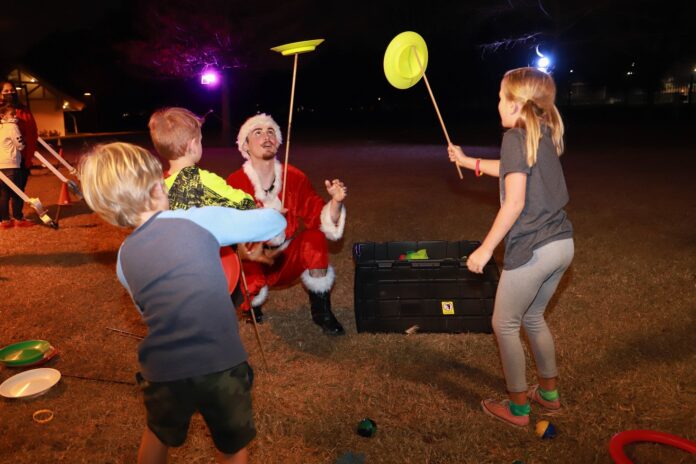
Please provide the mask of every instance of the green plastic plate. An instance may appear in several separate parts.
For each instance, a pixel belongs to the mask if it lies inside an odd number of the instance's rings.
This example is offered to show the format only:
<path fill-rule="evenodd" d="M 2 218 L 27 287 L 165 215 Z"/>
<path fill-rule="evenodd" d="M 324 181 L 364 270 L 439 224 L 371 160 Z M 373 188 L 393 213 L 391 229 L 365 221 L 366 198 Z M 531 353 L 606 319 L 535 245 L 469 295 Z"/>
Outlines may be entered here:
<path fill-rule="evenodd" d="M 43 340 L 30 340 L 8 345 L 0 350 L 0 361 L 8 366 L 19 366 L 33 363 L 39 361 L 51 348 L 50 342 Z"/>

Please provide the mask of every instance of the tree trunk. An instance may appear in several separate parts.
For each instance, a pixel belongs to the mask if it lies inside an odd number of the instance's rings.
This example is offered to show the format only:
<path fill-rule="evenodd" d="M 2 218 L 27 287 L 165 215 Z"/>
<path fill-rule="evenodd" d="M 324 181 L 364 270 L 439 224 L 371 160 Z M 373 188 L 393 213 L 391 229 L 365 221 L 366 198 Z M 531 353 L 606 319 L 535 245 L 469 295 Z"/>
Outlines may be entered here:
<path fill-rule="evenodd" d="M 228 147 L 232 145 L 231 122 L 230 95 L 230 72 L 223 72 L 221 81 L 221 105 L 222 127 L 221 142 L 223 147 Z"/>

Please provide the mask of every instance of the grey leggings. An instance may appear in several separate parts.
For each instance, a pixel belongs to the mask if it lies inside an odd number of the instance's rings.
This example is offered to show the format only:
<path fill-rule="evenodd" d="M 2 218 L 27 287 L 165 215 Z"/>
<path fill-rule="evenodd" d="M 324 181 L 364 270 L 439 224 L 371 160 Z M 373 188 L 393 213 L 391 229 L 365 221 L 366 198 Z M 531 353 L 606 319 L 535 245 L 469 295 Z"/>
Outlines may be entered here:
<path fill-rule="evenodd" d="M 544 313 L 547 305 L 554 293 L 562 276 L 571 263 L 574 253 L 574 243 L 571 238 L 552 242 L 535 250 L 529 262 L 511 271 L 503 271 L 498 285 L 492 321 L 500 352 L 508 392 L 522 392 L 527 390 L 525 358 L 519 332 L 522 325 L 525 330 L 536 362 L 538 375 L 543 378 L 557 377 L 557 371 L 554 342 L 544 318 Z"/>

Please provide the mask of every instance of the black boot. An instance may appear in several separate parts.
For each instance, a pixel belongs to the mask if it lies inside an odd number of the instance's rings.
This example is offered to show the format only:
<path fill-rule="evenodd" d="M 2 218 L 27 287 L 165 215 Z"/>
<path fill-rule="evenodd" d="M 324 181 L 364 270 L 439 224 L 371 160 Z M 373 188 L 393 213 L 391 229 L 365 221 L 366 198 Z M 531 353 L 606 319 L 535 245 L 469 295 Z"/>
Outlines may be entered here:
<path fill-rule="evenodd" d="M 328 335 L 342 335 L 345 333 L 343 328 L 332 312 L 331 310 L 330 293 L 328 292 L 319 293 L 309 292 L 312 318 L 315 324 L 319 325 L 324 333 Z"/>
<path fill-rule="evenodd" d="M 232 301 L 236 308 L 240 308 L 244 302 L 244 298 L 239 284 L 235 289 L 231 296 Z M 260 306 L 256 307 L 253 307 L 255 318 L 256 316 L 256 322 L 259 324 L 263 322 L 263 313 Z M 248 310 L 243 310 L 241 314 L 243 319 L 248 323 L 253 323 L 251 312 Z"/>
<path fill-rule="evenodd" d="M 257 324 L 262 324 L 263 322 L 263 313 L 260 305 L 257 307 L 252 307 L 256 321 Z M 246 322 L 248 323 L 253 324 L 253 321 L 251 311 L 245 311 L 244 313 L 246 318 Z"/>

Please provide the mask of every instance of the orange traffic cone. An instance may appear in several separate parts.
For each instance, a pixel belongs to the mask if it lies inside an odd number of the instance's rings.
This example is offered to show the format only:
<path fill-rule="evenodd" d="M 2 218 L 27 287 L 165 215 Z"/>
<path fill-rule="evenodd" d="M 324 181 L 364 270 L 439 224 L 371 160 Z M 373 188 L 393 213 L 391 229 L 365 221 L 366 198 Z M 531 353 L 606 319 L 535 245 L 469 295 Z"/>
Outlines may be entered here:
<path fill-rule="evenodd" d="M 59 197 L 58 202 L 57 204 L 63 206 L 67 206 L 71 204 L 70 196 L 69 195 L 69 191 L 66 183 L 62 183 L 61 189 Z"/>

